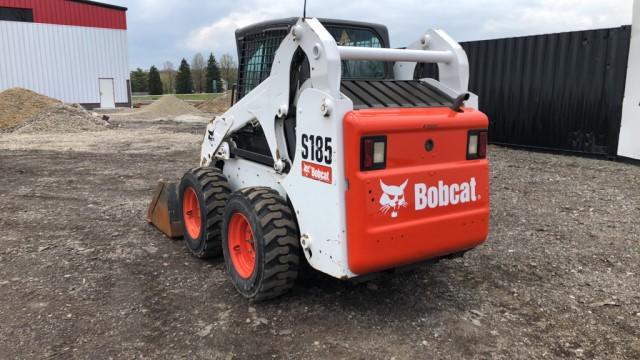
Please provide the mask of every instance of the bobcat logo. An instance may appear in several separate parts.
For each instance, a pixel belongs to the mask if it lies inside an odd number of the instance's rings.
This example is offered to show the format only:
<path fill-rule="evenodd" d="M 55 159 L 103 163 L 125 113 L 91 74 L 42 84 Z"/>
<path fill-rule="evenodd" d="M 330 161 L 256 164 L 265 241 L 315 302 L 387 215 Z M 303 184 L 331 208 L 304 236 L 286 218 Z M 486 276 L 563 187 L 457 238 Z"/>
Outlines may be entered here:
<path fill-rule="evenodd" d="M 386 215 L 391 211 L 391 218 L 397 218 L 399 209 L 409 205 L 405 199 L 404 191 L 408 183 L 408 178 L 402 185 L 398 186 L 391 186 L 387 185 L 380 179 L 380 185 L 383 193 L 379 201 L 380 205 L 381 205 L 380 212 Z"/>

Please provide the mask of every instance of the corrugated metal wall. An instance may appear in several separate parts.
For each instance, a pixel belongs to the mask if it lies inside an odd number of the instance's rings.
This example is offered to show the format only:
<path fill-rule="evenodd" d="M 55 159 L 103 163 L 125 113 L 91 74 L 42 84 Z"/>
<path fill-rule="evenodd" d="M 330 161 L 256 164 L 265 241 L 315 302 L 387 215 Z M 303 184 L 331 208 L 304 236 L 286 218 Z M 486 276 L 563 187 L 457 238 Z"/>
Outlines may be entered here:
<path fill-rule="evenodd" d="M 479 106 L 490 118 L 490 139 L 492 143 L 562 151 L 615 156 L 617 152 L 630 39 L 630 26 L 617 28 L 563 33 L 462 43 L 470 62 L 470 90 L 479 96 Z M 437 77 L 437 71 L 432 65 L 420 68 L 418 77 Z"/>
<path fill-rule="evenodd" d="M 124 104 L 128 102 L 128 94 L 127 79 L 129 81 L 127 34 L 125 30 L 116 30 L 30 23 L 0 21 L 0 91 L 13 87 L 23 87 L 69 103 L 95 104 L 100 102 L 99 85 L 99 78 L 114 78 L 116 103 Z"/>
<path fill-rule="evenodd" d="M 119 29 L 123 30 L 127 28 L 125 11 L 113 8 L 66 0 L 0 0 L 0 7 L 11 7 L 33 9 L 34 17 L 34 22 L 41 23 L 93 27 Z"/>
<path fill-rule="evenodd" d="M 470 90 L 479 95 L 481 108 L 491 118 L 490 135 L 492 142 L 587 153 L 616 155 L 625 85 L 630 36 L 630 27 L 617 28 L 463 43 L 470 62 Z"/>

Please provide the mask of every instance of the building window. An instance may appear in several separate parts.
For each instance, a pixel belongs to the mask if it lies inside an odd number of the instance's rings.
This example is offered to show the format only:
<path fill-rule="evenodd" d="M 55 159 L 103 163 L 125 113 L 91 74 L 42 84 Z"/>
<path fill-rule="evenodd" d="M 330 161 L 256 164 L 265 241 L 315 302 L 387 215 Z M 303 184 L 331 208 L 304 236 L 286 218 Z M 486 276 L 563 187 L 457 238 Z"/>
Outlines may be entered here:
<path fill-rule="evenodd" d="M 29 22 L 33 22 L 33 10 L 31 9 L 16 8 L 4 7 L 0 7 L 0 21 L 6 21 Z"/>

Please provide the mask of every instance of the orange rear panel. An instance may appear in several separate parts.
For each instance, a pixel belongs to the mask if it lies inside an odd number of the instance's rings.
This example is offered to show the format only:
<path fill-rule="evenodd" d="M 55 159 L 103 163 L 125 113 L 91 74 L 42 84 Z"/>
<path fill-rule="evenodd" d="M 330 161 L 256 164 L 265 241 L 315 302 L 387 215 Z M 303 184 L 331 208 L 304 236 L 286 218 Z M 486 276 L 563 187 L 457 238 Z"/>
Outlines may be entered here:
<path fill-rule="evenodd" d="M 413 263 L 470 249 L 484 242 L 488 234 L 489 214 L 489 180 L 487 159 L 466 160 L 468 130 L 488 129 L 488 118 L 479 111 L 468 109 L 463 113 L 457 113 L 445 108 L 420 108 L 416 109 L 373 109 L 353 111 L 346 115 L 344 121 L 345 153 L 345 168 L 348 184 L 346 196 L 348 255 L 350 270 L 359 275 Z M 376 136 L 387 135 L 387 164 L 384 170 L 360 171 L 360 141 L 363 136 Z M 425 143 L 431 139 L 434 145 L 433 151 L 426 151 Z"/>

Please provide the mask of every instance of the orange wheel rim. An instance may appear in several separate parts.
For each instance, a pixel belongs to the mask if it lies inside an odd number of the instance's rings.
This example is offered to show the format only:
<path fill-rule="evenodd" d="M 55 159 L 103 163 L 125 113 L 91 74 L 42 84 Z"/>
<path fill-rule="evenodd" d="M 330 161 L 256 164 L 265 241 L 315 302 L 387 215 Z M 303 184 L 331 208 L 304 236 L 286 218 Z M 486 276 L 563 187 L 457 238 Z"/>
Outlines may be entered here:
<path fill-rule="evenodd" d="M 255 241 L 251 227 L 246 217 L 240 213 L 234 213 L 230 220 L 228 230 L 228 242 L 230 258 L 235 269 L 242 278 L 247 279 L 251 277 L 255 267 Z"/>
<path fill-rule="evenodd" d="M 201 215 L 199 203 L 197 195 L 195 191 L 192 187 L 187 187 L 183 195 L 183 217 L 186 229 L 191 239 L 194 240 L 198 239 L 200 237 L 202 225 L 201 222 Z"/>

